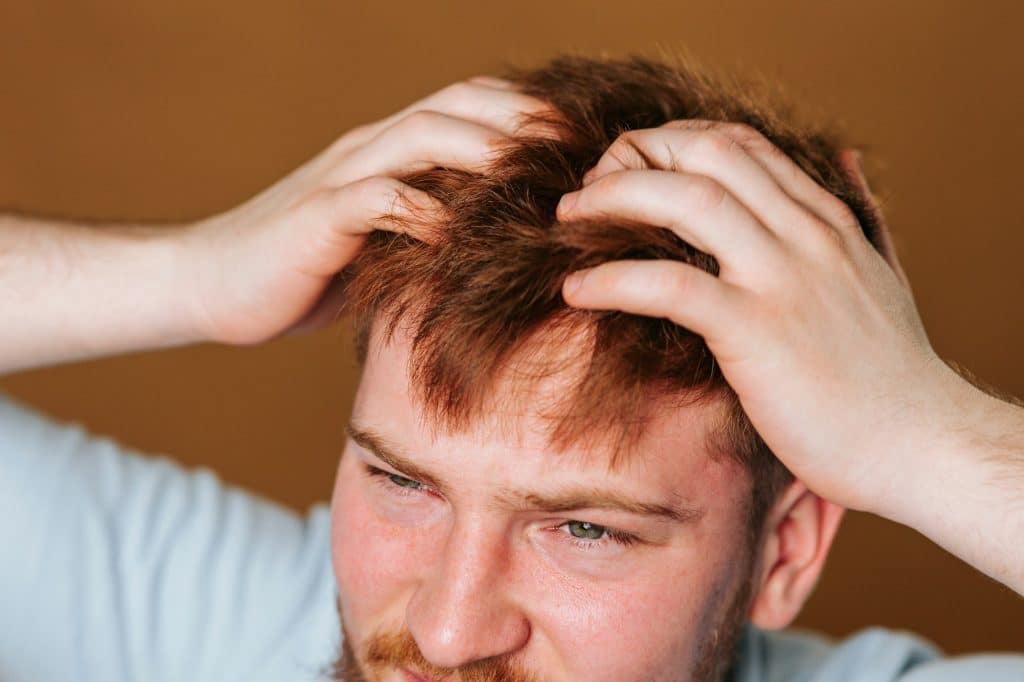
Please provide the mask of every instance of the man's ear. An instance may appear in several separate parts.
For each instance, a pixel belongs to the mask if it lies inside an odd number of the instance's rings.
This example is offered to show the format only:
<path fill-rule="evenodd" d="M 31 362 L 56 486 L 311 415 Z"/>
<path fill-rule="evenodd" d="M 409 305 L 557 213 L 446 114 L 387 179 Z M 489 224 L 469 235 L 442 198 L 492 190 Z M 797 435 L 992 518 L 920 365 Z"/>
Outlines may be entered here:
<path fill-rule="evenodd" d="M 754 595 L 749 616 L 750 620 L 755 626 L 765 629 L 776 629 L 788 626 L 799 613 L 817 582 L 845 509 L 814 494 L 798 479 L 788 486 L 767 515 L 754 586 Z"/>

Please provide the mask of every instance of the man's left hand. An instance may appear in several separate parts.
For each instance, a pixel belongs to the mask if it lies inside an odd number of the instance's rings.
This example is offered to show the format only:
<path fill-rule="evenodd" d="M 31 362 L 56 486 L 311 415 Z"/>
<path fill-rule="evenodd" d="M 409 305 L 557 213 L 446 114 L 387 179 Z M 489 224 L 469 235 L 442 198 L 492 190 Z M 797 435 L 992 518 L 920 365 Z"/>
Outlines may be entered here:
<path fill-rule="evenodd" d="M 848 206 L 812 180 L 803 170 L 758 132 L 744 125 L 701 121 L 677 121 L 657 128 L 624 133 L 585 178 L 583 190 L 564 196 L 558 211 L 559 220 L 623 219 L 671 229 L 684 240 L 719 260 L 719 277 L 678 261 L 616 261 L 582 271 L 568 278 L 563 293 L 569 305 L 593 309 L 612 309 L 673 320 L 703 336 L 751 421 L 776 455 L 815 492 L 837 503 L 860 509 L 878 509 L 892 492 L 893 483 L 912 473 L 933 434 L 922 428 L 956 412 L 960 379 L 933 351 L 886 233 L 883 239 L 884 256 L 869 243 Z M 868 192 L 849 152 L 843 162 Z"/>

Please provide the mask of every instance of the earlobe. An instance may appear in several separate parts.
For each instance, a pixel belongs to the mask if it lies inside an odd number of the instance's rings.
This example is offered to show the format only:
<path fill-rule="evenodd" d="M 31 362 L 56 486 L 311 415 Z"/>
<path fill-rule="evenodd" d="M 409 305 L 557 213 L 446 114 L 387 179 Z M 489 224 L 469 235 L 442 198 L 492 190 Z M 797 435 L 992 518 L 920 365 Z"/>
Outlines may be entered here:
<path fill-rule="evenodd" d="M 794 481 L 781 495 L 766 520 L 765 537 L 760 549 L 759 568 L 755 575 L 754 596 L 750 612 L 750 621 L 759 628 L 776 629 L 788 626 L 799 613 L 817 582 L 845 509 L 814 494 L 801 481 Z"/>

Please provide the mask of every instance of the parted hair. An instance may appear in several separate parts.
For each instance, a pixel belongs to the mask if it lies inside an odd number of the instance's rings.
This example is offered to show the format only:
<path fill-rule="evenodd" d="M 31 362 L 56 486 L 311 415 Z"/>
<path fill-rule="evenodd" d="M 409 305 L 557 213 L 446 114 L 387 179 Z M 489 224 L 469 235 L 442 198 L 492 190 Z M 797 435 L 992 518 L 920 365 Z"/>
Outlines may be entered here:
<path fill-rule="evenodd" d="M 877 249 L 878 226 L 873 212 L 838 163 L 842 135 L 828 127 L 797 124 L 789 108 L 761 85 L 715 78 L 688 60 L 598 59 L 564 55 L 540 67 L 506 74 L 523 92 L 550 103 L 552 112 L 538 115 L 558 135 L 515 138 L 486 173 L 474 173 L 438 168 L 401 179 L 446 204 L 450 215 L 429 243 L 389 231 L 374 232 L 346 273 L 346 306 L 354 321 L 359 359 L 364 362 L 372 328 L 386 343 L 400 326 L 411 335 L 410 382 L 426 417 L 450 431 L 465 428 L 492 408 L 499 380 L 514 366 L 517 391 L 566 368 L 567 354 L 571 359 L 571 386 L 545 408 L 553 451 L 581 443 L 608 448 L 613 460 L 634 456 L 649 418 L 659 406 L 714 401 L 723 406 L 706 437 L 712 455 L 733 457 L 749 471 L 753 483 L 748 517 L 755 534 L 768 507 L 792 476 L 754 430 L 700 335 L 666 320 L 613 312 L 569 308 L 560 294 L 563 281 L 571 271 L 618 259 L 673 259 L 718 274 L 716 258 L 694 248 L 667 229 L 619 222 L 557 222 L 555 212 L 560 197 L 581 187 L 582 177 L 623 133 L 685 118 L 740 123 L 760 132 L 821 186 L 847 204 Z"/>

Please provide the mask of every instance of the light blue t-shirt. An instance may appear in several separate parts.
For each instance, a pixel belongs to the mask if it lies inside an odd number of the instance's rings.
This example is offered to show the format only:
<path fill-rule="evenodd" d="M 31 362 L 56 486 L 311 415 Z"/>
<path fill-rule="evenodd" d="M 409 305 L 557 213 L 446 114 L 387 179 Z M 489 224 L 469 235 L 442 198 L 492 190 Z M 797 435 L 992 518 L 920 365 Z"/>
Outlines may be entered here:
<path fill-rule="evenodd" d="M 328 507 L 319 503 L 302 517 L 272 502 L 226 485 L 207 470 L 187 471 L 166 458 L 146 456 L 125 449 L 112 440 L 89 435 L 80 425 L 59 423 L 0 395 L 0 678 L 3 682 L 92 681 L 284 682 L 321 681 L 338 650 L 340 633 L 330 561 Z M 743 639 L 737 676 L 741 682 L 885 682 L 1024 681 L 1024 656 L 983 656 L 944 660 L 932 646 L 908 634 L 873 628 L 838 643 L 807 633 L 768 633 L 748 627 Z"/>

